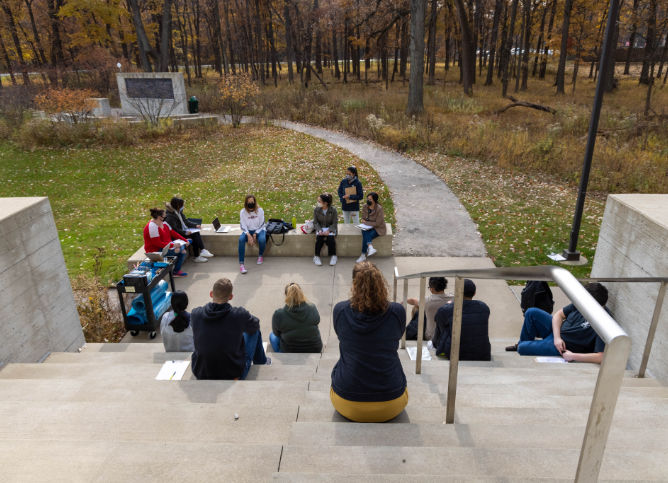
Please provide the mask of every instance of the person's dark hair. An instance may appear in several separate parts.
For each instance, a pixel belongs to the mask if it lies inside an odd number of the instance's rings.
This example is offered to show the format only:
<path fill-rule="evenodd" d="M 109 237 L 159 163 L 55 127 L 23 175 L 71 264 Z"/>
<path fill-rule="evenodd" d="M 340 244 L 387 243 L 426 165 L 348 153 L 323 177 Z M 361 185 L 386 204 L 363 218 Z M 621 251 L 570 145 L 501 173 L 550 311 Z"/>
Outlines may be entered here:
<path fill-rule="evenodd" d="M 605 306 L 608 300 L 608 291 L 606 287 L 601 284 L 597 282 L 590 282 L 583 286 L 601 306 Z"/>
<path fill-rule="evenodd" d="M 189 326 L 189 322 L 186 318 L 184 314 L 188 305 L 188 297 L 186 293 L 180 290 L 173 292 L 171 300 L 171 307 L 175 314 L 175 318 L 168 324 L 173 328 L 174 332 L 178 333 L 182 332 Z"/>
<path fill-rule="evenodd" d="M 323 202 L 327 203 L 328 207 L 331 206 L 332 202 L 333 199 L 331 194 L 327 193 L 323 193 L 319 196 Z"/>
<path fill-rule="evenodd" d="M 370 195 L 374 201 L 374 203 L 378 203 L 379 196 L 378 195 L 376 192 L 369 192 L 367 195 L 367 200 Z"/>
<path fill-rule="evenodd" d="M 464 282 L 464 294 L 463 292 L 464 297 L 468 297 L 471 298 L 475 296 L 476 292 L 476 287 L 475 283 L 471 280 L 469 279 L 465 279 Z"/>
<path fill-rule="evenodd" d="M 447 279 L 444 277 L 430 277 L 429 279 L 428 286 L 433 289 L 437 292 L 443 292 L 447 286 Z"/>
<path fill-rule="evenodd" d="M 150 211 L 151 216 L 154 220 L 155 219 L 159 216 L 163 216 L 165 211 L 164 209 L 160 208 L 151 208 Z"/>
<path fill-rule="evenodd" d="M 377 314 L 385 312 L 389 305 L 389 293 L 386 281 L 381 272 L 373 263 L 366 261 L 355 264 L 353 271 L 353 279 L 350 302 L 352 307 L 355 311 L 367 314 Z"/>
<path fill-rule="evenodd" d="M 184 205 L 184 201 L 182 198 L 175 196 L 170 200 L 170 204 L 174 210 L 179 211 Z"/>
<path fill-rule="evenodd" d="M 253 209 L 254 211 L 257 210 L 259 205 L 258 204 L 256 197 L 252 194 L 247 194 L 245 198 L 244 204 L 244 208 L 249 209 L 248 206 L 249 200 L 252 199 L 255 204 L 254 208 Z"/>
<path fill-rule="evenodd" d="M 351 166 L 347 168 L 347 171 L 349 171 L 355 176 L 359 175 L 358 174 L 357 169 L 355 166 Z"/>

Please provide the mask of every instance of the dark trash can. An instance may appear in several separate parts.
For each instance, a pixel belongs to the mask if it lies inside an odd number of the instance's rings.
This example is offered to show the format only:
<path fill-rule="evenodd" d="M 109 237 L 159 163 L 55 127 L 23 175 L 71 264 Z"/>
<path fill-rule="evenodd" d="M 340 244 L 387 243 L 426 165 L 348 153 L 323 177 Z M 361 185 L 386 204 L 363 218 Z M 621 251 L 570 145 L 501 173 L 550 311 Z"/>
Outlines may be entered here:
<path fill-rule="evenodd" d="M 191 96 L 191 97 L 188 102 L 188 109 L 189 113 L 194 114 L 199 112 L 199 100 L 195 97 L 197 96 Z"/>

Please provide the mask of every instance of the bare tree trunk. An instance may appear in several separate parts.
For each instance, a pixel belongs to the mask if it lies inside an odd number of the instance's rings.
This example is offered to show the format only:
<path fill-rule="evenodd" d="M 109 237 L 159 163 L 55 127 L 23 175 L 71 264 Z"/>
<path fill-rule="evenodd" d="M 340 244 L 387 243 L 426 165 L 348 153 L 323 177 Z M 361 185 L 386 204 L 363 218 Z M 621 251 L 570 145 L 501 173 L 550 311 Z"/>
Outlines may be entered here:
<path fill-rule="evenodd" d="M 438 5 L 436 0 L 431 0 L 431 12 L 428 33 L 428 45 L 427 49 L 429 62 L 428 63 L 428 79 L 427 84 L 432 86 L 435 82 L 436 47 L 436 34 L 437 12 Z"/>
<path fill-rule="evenodd" d="M 167 71 L 169 66 L 171 43 L 171 8 L 172 0 L 164 0 L 163 10 L 161 18 L 160 39 L 160 53 L 159 70 L 163 72 Z"/>
<path fill-rule="evenodd" d="M 547 34 L 547 38 L 545 44 L 543 55 L 539 71 L 539 79 L 544 79 L 546 74 L 547 63 L 549 54 L 549 48 L 551 40 L 553 28 L 557 5 L 557 0 L 553 0 L 552 5 L 548 27 Z"/>
<path fill-rule="evenodd" d="M 510 59 L 514 33 L 514 25 L 516 20 L 518 0 L 513 0 L 511 12 L 510 24 L 508 28 L 508 36 L 506 41 L 506 45 L 504 53 L 504 63 L 502 79 L 502 97 L 506 97 L 508 85 L 508 72 L 510 65 Z"/>
<path fill-rule="evenodd" d="M 406 112 L 409 116 L 421 114 L 424 110 L 423 99 L 424 43 L 424 24 L 426 5 L 426 0 L 410 0 L 411 19 L 410 36 L 410 53 L 411 57 L 410 66 L 410 74 L 408 100 Z"/>
<path fill-rule="evenodd" d="M 526 0 L 525 1 L 525 28 L 523 54 L 521 72 L 522 70 L 521 91 L 527 90 L 529 63 L 529 51 L 531 39 L 531 25 L 532 21 L 531 2 Z"/>
<path fill-rule="evenodd" d="M 229 7 L 228 0 L 223 0 L 223 6 L 225 25 L 227 37 L 227 42 L 229 47 L 229 51 L 230 67 L 233 75 L 236 75 L 236 65 L 234 48 L 232 38 L 232 32 L 230 27 L 229 16 Z"/>
<path fill-rule="evenodd" d="M 532 77 L 536 77 L 538 70 L 538 61 L 540 56 L 540 52 L 542 48 L 544 33 L 545 23 L 547 15 L 548 6 L 547 4 L 543 6 L 543 11 L 541 19 L 541 23 L 539 32 L 539 36 L 536 44 L 535 51 L 534 61 L 532 69 Z"/>
<path fill-rule="evenodd" d="M 14 43 L 15 50 L 18 58 L 24 84 L 25 85 L 30 85 L 30 80 L 28 70 L 25 61 L 14 18 L 13 12 L 5 0 L 0 0 L 0 6 L 5 13 L 11 37 Z"/>
<path fill-rule="evenodd" d="M 570 18 L 573 4 L 573 0 L 565 0 L 564 12 L 561 33 L 561 40 L 559 62 L 555 82 L 557 94 L 565 94 L 564 87 L 564 82 L 566 61 L 567 57 L 568 37 L 570 22 Z"/>
<path fill-rule="evenodd" d="M 214 56 L 214 68 L 218 74 L 222 76 L 223 73 L 221 55 L 223 48 L 221 40 L 221 23 L 218 0 L 208 0 L 209 12 L 209 18 L 211 23 L 210 27 L 211 37 L 210 35 L 211 46 Z"/>
<path fill-rule="evenodd" d="M 472 87 L 475 75 L 475 56 L 472 31 L 468 19 L 466 7 L 463 0 L 455 0 L 455 4 L 459 20 L 461 35 L 461 59 L 462 63 L 461 70 L 461 75 L 464 93 L 467 95 L 472 95 Z"/>
<path fill-rule="evenodd" d="M 348 56 L 349 54 L 348 46 L 349 24 L 349 19 L 347 11 L 344 20 L 344 29 L 343 46 L 343 50 L 344 58 L 343 56 L 344 68 L 344 73 L 343 80 L 344 84 L 347 83 L 349 68 Z"/>
<path fill-rule="evenodd" d="M 11 79 L 12 85 L 17 85 L 16 79 L 14 73 L 12 63 L 9 57 L 4 41 L 0 31 L 0 50 L 2 51 L 2 55 L 4 59 Z"/>
<path fill-rule="evenodd" d="M 265 74 L 264 67 L 262 64 L 262 60 L 261 56 L 263 51 L 262 32 L 262 27 L 263 19 L 261 15 L 260 9 L 259 0 L 255 0 L 254 4 L 255 6 L 255 27 L 256 49 L 256 61 L 260 77 L 261 84 L 264 85 L 265 83 Z"/>
<path fill-rule="evenodd" d="M 630 65 L 631 57 L 635 41 L 635 37 L 637 32 L 637 16 L 638 0 L 634 0 L 632 10 L 632 24 L 631 31 L 629 39 L 629 46 L 627 52 L 624 69 L 624 74 L 628 75 L 630 71 Z"/>
<path fill-rule="evenodd" d="M 643 63 L 639 81 L 640 83 L 649 85 L 650 80 L 649 71 L 650 64 L 654 53 L 656 40 L 655 37 L 657 10 L 657 0 L 649 0 L 649 6 L 646 41 Z"/>
<path fill-rule="evenodd" d="M 405 80 L 406 76 L 407 65 L 409 46 L 410 38 L 408 28 L 409 23 L 407 18 L 403 18 L 401 25 L 401 33 L 400 56 L 400 64 L 399 73 L 401 77 Z"/>
<path fill-rule="evenodd" d="M 313 9 L 313 20 L 315 31 L 315 69 L 318 74 L 322 74 L 322 44 L 320 28 L 319 20 L 320 16 L 319 8 L 319 4 L 318 0 L 314 0 Z"/>
<path fill-rule="evenodd" d="M 336 26 L 332 26 L 332 54 L 335 74 L 334 75 L 336 79 L 341 79 L 341 73 L 339 63 L 337 44 Z"/>
<path fill-rule="evenodd" d="M 610 93 L 616 88 L 617 84 L 615 77 L 616 55 L 616 48 L 619 36 L 619 23 L 617 18 L 615 20 L 613 35 L 611 39 L 612 50 L 611 59 L 607 67 L 607 71 L 600 74 L 604 76 L 603 83 L 604 92 Z M 621 0 L 618 11 L 621 10 L 624 0 Z M 605 21 L 605 17 L 601 21 L 602 25 Z"/>
<path fill-rule="evenodd" d="M 487 68 L 487 76 L 484 85 L 492 85 L 493 81 L 493 76 L 495 64 L 495 57 L 499 23 L 503 4 L 503 0 L 496 0 L 494 12 L 490 43 L 489 47 L 490 53 Z"/>
<path fill-rule="evenodd" d="M 497 77 L 501 79 L 504 71 L 507 60 L 506 56 L 506 52 L 508 40 L 508 21 L 508 6 L 506 1 L 504 1 L 503 12 L 503 19 L 501 23 L 502 27 L 502 31 L 497 66 Z"/>
<path fill-rule="evenodd" d="M 142 69 L 146 72 L 152 72 L 153 70 L 148 56 L 154 53 L 145 31 L 138 4 L 138 0 L 127 0 L 128 5 L 131 12 L 137 38 L 139 57 Z M 53 0 L 48 0 L 51 4 Z"/>
<path fill-rule="evenodd" d="M 277 67 L 277 52 L 275 44 L 273 26 L 273 20 L 272 16 L 271 9 L 268 9 L 268 13 L 269 17 L 266 27 L 267 31 L 267 36 L 269 43 L 271 55 L 271 59 L 272 77 L 274 82 L 274 86 L 277 87 L 278 76 Z"/>

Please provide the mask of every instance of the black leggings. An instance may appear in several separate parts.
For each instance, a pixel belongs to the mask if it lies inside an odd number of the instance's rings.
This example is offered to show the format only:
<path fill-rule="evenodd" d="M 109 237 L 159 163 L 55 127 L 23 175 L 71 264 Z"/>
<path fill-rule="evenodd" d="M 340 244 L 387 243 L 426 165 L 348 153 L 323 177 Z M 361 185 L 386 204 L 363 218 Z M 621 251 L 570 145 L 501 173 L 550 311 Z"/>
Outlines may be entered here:
<path fill-rule="evenodd" d="M 199 232 L 194 232 L 196 233 L 192 233 L 186 237 L 192 239 L 192 245 L 191 243 L 193 253 L 193 257 L 197 257 L 200 255 L 200 251 L 204 249 L 204 245 L 201 236 Z"/>
<path fill-rule="evenodd" d="M 316 235 L 315 256 L 320 256 L 320 252 L 324 244 L 326 243 L 328 248 L 328 255 L 332 256 L 336 255 L 336 245 L 335 236 L 326 235 L 324 236 L 320 235 Z"/>

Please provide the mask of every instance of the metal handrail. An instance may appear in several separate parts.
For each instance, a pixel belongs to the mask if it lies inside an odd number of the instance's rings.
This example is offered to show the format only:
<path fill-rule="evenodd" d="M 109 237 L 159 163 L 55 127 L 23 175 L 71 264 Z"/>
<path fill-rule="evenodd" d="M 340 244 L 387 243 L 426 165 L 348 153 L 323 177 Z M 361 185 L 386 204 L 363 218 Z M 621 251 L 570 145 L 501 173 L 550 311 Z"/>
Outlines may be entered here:
<path fill-rule="evenodd" d="M 406 304 L 409 279 L 420 278 L 420 291 L 418 321 L 418 340 L 416 358 L 416 374 L 421 373 L 423 329 L 426 284 L 428 277 L 455 277 L 455 292 L 446 413 L 446 423 L 453 424 L 456 397 L 463 301 L 464 279 L 542 280 L 555 281 L 606 344 L 590 408 L 587 425 L 581 449 L 575 481 L 596 481 L 599 473 L 604 451 L 630 351 L 631 342 L 630 338 L 611 316 L 603 309 L 570 272 L 560 267 L 548 266 L 538 267 L 502 267 L 482 269 L 463 269 L 434 271 L 400 275 L 396 266 L 393 287 L 394 300 L 396 301 L 398 279 L 404 281 L 403 305 L 406 309 Z M 405 348 L 405 333 L 400 346 Z"/>

